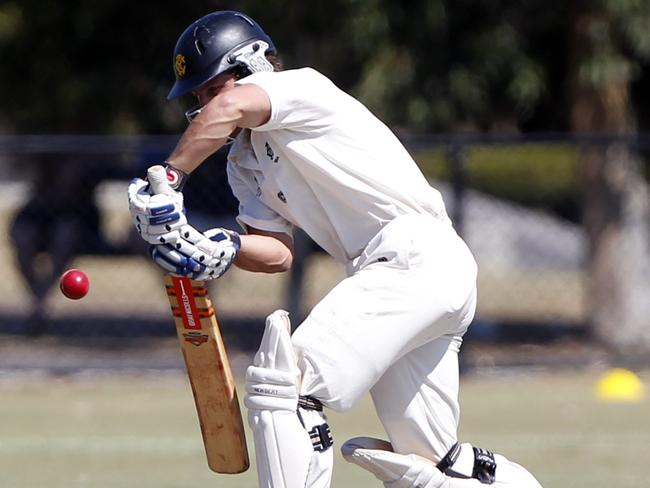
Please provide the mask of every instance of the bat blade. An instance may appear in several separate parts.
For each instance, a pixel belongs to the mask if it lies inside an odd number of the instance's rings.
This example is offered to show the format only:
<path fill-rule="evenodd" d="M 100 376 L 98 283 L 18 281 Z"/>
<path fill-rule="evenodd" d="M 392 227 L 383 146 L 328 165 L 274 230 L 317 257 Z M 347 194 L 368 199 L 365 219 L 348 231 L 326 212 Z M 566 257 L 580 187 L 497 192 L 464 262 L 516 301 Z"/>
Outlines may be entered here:
<path fill-rule="evenodd" d="M 177 276 L 165 276 L 165 284 L 175 322 L 178 336 L 193 393 L 209 468 L 215 472 L 232 474 L 247 471 L 249 464 L 244 428 L 234 381 L 226 351 L 208 292 L 204 283 Z"/>

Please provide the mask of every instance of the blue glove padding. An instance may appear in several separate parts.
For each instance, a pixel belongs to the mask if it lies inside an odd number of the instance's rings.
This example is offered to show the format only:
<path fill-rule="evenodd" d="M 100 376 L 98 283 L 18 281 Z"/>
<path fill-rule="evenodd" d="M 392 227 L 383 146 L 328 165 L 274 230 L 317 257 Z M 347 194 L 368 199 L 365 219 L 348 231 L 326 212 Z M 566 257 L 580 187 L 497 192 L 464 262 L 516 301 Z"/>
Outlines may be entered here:
<path fill-rule="evenodd" d="M 162 194 L 150 195 L 148 182 L 142 179 L 134 178 L 128 187 L 129 209 L 135 226 L 143 239 L 151 244 L 161 243 L 161 237 L 178 230 L 187 223 L 182 193 Z"/>
<path fill-rule="evenodd" d="M 202 234 L 188 224 L 176 231 L 162 237 L 164 243 L 151 246 L 151 255 L 153 260 L 164 269 L 173 273 L 198 280 L 209 280 L 219 278 L 230 268 L 240 247 L 240 237 L 236 232 L 219 228 L 211 229 Z"/>

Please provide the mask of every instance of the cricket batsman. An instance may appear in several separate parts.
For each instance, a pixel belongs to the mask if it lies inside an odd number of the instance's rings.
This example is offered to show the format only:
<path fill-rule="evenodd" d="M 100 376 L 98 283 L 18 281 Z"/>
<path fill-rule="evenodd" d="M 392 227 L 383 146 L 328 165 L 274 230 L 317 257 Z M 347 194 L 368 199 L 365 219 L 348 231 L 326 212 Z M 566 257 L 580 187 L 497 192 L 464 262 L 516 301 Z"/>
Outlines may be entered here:
<path fill-rule="evenodd" d="M 176 80 L 167 98 L 193 93 L 199 106 L 187 112 L 189 125 L 165 163 L 175 194 L 151 196 L 145 180 L 134 179 L 128 190 L 131 213 L 139 233 L 152 247 L 152 259 L 167 271 L 199 280 L 219 279 L 233 264 L 247 271 L 271 273 L 288 271 L 292 263 L 292 228 L 299 227 L 347 269 L 347 275 L 290 335 L 288 314 L 280 310 L 268 316 L 261 346 L 247 372 L 245 404 L 254 438 L 259 486 L 277 488 L 330 487 L 333 464 L 333 441 L 323 408 L 347 411 L 368 391 L 389 441 L 363 437 L 349 440 L 340 447 L 344 458 L 373 473 L 388 488 L 477 488 L 487 485 L 512 488 L 541 488 L 529 471 L 499 455 L 458 440 L 459 406 L 458 351 L 475 312 L 477 267 L 470 250 L 453 229 L 440 193 L 432 188 L 396 136 L 362 104 L 335 86 L 328 78 L 311 68 L 283 70 L 273 41 L 252 18 L 235 11 L 212 12 L 191 24 L 179 37 L 172 57 Z M 230 186 L 239 202 L 240 234 L 231 229 L 213 229 L 202 233 L 192 227 L 184 215 L 182 187 L 185 180 L 209 156 L 226 144 L 231 144 L 227 166 Z"/>

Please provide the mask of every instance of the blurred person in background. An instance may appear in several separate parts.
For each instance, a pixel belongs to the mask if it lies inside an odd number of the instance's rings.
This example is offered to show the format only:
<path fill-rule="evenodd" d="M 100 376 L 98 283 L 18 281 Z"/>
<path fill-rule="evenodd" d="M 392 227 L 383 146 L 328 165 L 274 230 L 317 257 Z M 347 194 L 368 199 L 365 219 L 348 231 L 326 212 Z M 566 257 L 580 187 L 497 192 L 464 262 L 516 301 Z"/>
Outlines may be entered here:
<path fill-rule="evenodd" d="M 128 242 L 123 245 L 109 242 L 103 234 L 101 227 L 101 213 L 96 200 L 96 188 L 105 179 L 124 177 L 116 173 L 115 164 L 89 164 L 87 157 L 51 154 L 41 156 L 28 168 L 33 176 L 31 190 L 27 201 L 16 213 L 10 228 L 18 268 L 31 295 L 31 305 L 22 330 L 29 335 L 40 335 L 48 330 L 48 318 L 45 312 L 45 302 L 49 292 L 58 281 L 60 276 L 77 256 L 90 254 L 101 255 L 130 254 L 132 250 Z"/>
<path fill-rule="evenodd" d="M 226 11 L 206 15 L 189 26 L 178 39 L 173 58 L 176 80 L 168 98 L 193 93 L 200 105 L 187 113 L 190 123 L 167 162 L 168 178 L 177 191 L 169 195 L 151 195 L 146 181 L 135 178 L 127 189 L 132 217 L 140 235 L 152 245 L 152 259 L 167 271 L 200 280 L 218 279 L 233 264 L 247 271 L 272 273 L 288 271 L 293 261 L 293 228 L 298 227 L 347 268 L 348 274 L 311 312 L 291 336 L 288 314 L 280 310 L 269 315 L 260 348 L 247 372 L 245 403 L 254 437 L 260 487 L 330 487 L 333 461 L 332 440 L 323 407 L 345 412 L 369 391 L 390 442 L 363 436 L 342 444 L 344 458 L 365 468 L 390 487 L 466 488 L 493 484 L 500 487 L 539 488 L 539 484 L 527 470 L 497 454 L 458 441 L 458 351 L 475 312 L 477 268 L 473 256 L 451 225 L 440 193 L 429 185 L 419 168 L 391 131 L 359 102 L 337 88 L 328 78 L 310 68 L 283 71 L 272 41 L 255 21 L 238 12 Z M 229 143 L 228 172 L 230 186 L 239 203 L 238 220 L 244 232 L 221 228 L 200 232 L 190 225 L 184 211 L 183 183 L 206 158 Z"/>

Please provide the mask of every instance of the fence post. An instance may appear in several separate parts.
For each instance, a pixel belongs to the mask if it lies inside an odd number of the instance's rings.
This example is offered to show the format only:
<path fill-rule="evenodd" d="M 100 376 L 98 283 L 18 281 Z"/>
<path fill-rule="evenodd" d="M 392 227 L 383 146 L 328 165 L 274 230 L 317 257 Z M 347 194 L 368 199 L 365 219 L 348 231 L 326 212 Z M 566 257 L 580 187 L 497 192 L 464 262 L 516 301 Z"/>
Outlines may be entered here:
<path fill-rule="evenodd" d="M 457 139 L 453 139 L 450 146 L 448 159 L 450 166 L 451 182 L 453 198 L 453 209 L 452 218 L 455 228 L 459 235 L 463 236 L 464 226 L 464 200 L 466 183 L 465 158 L 465 147 L 463 143 Z"/>
<path fill-rule="evenodd" d="M 305 262 L 310 253 L 311 241 L 307 235 L 300 229 L 295 229 L 294 234 L 294 254 L 293 263 L 289 273 L 289 278 L 286 293 L 286 297 L 287 309 L 292 319 L 292 331 L 303 321 L 303 304 L 304 296 Z"/>

